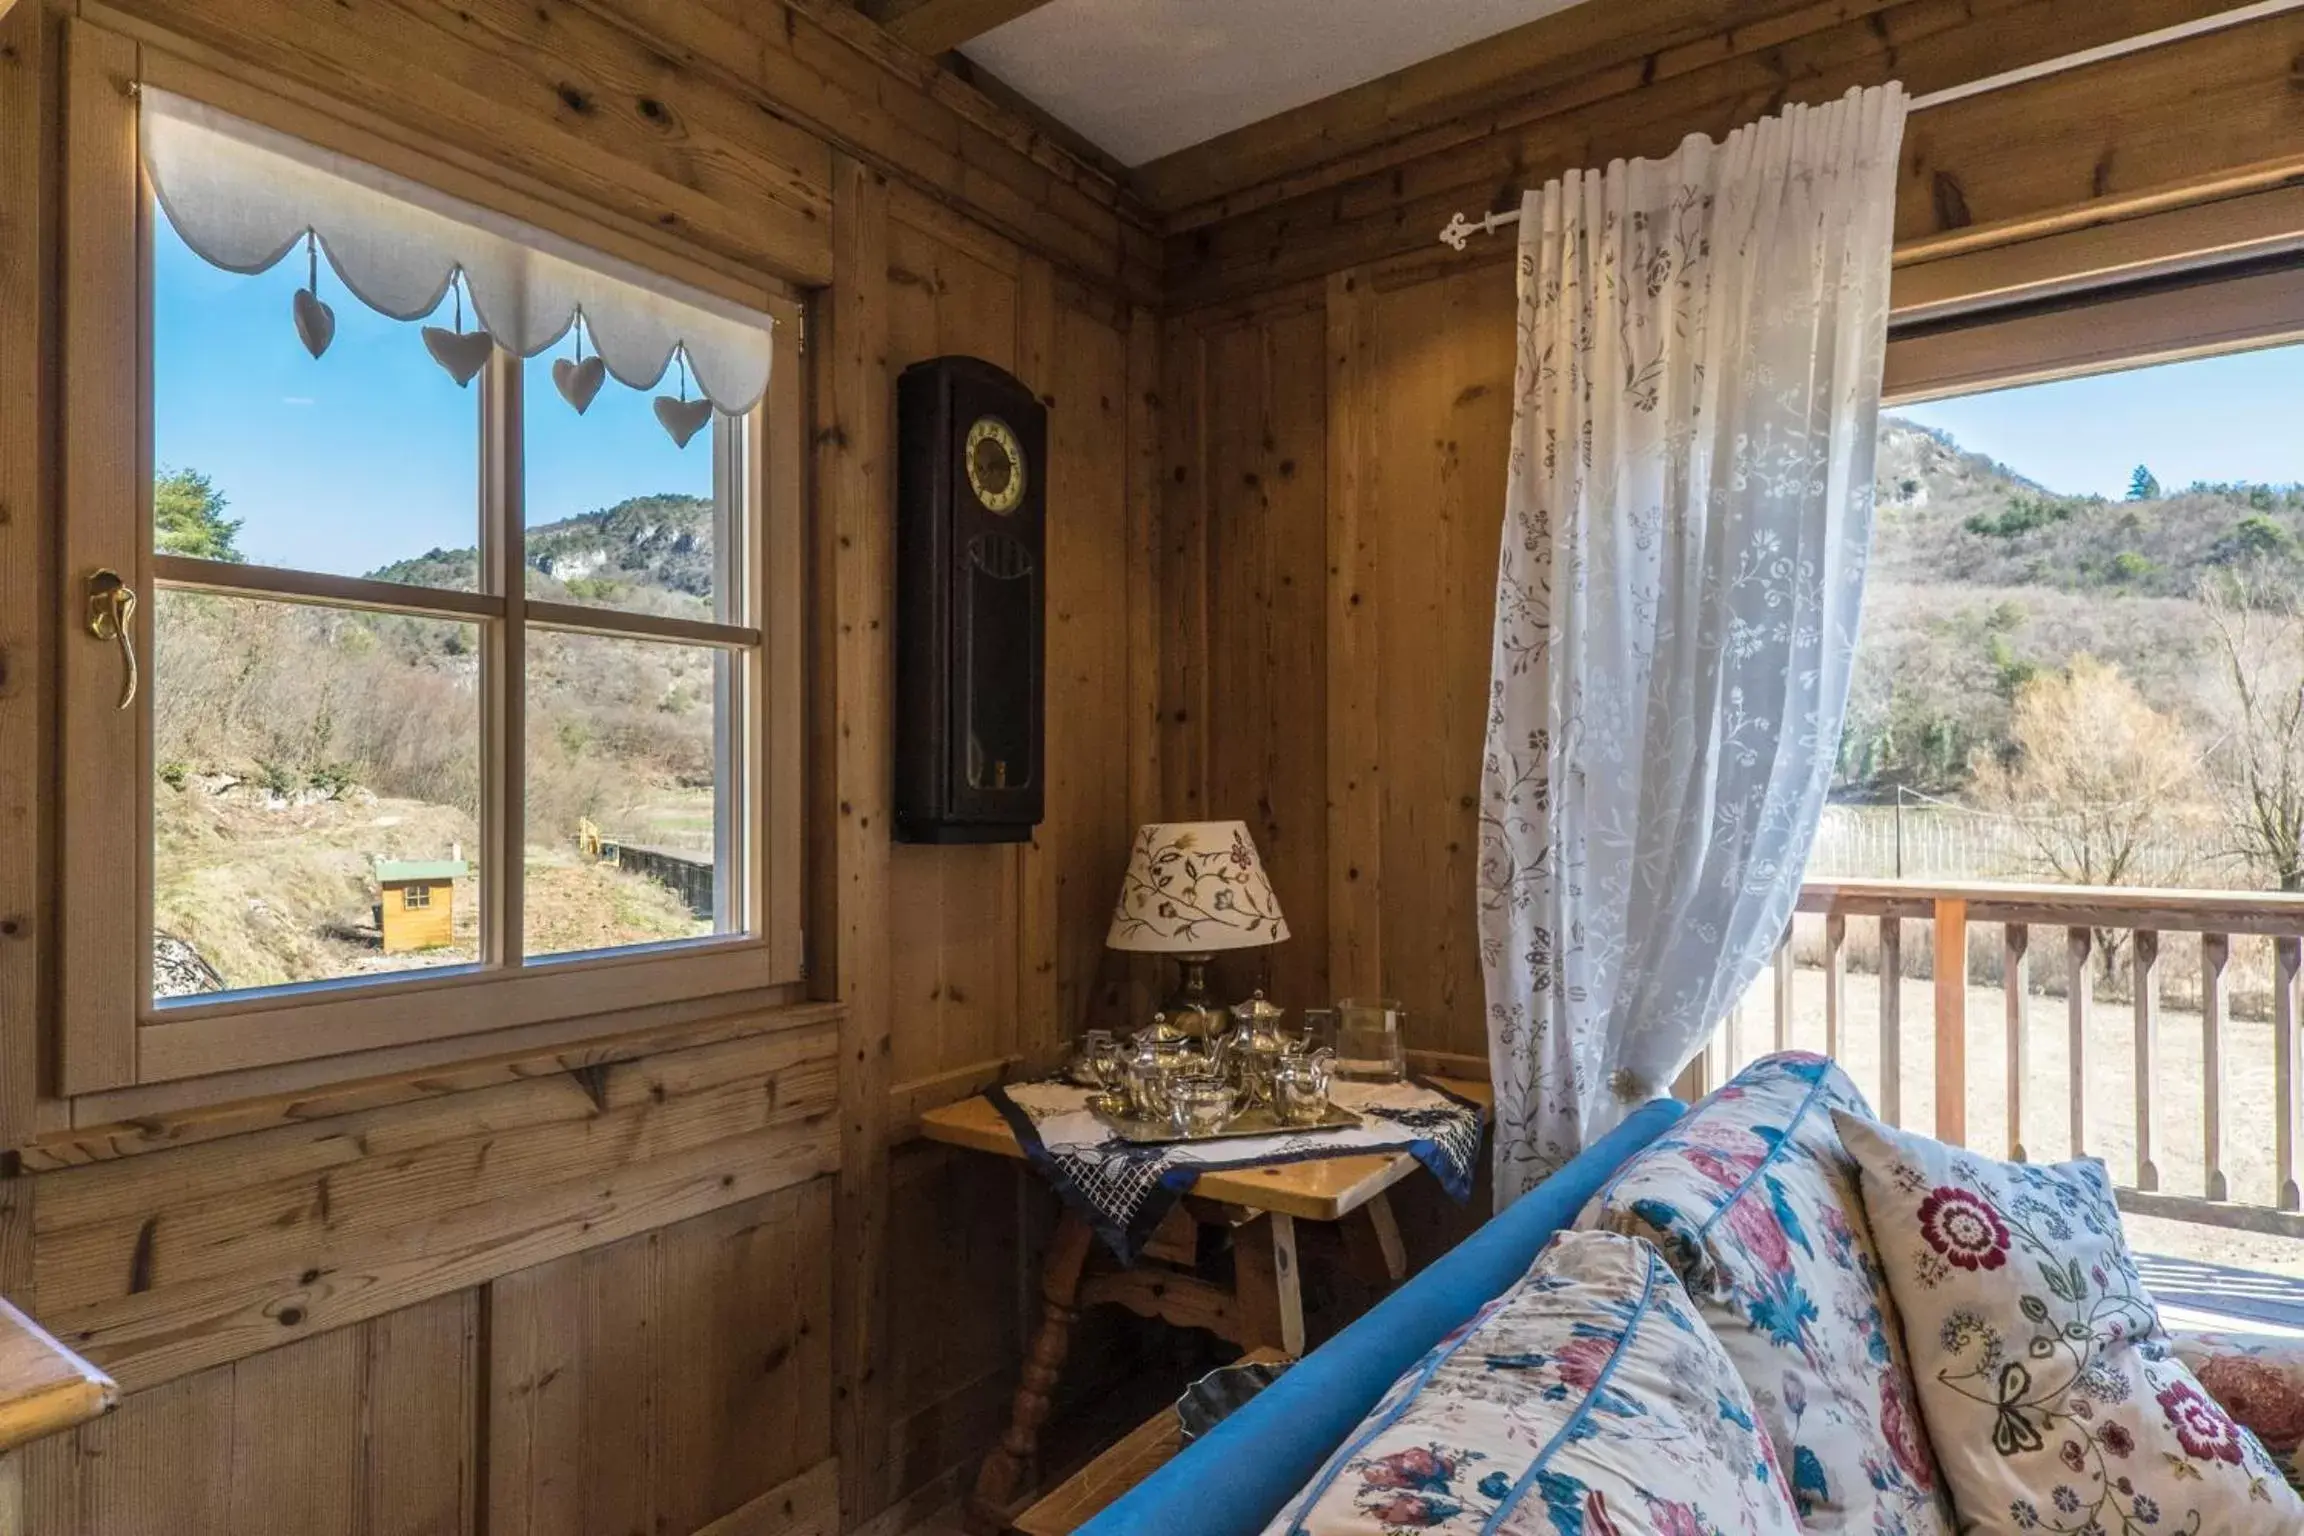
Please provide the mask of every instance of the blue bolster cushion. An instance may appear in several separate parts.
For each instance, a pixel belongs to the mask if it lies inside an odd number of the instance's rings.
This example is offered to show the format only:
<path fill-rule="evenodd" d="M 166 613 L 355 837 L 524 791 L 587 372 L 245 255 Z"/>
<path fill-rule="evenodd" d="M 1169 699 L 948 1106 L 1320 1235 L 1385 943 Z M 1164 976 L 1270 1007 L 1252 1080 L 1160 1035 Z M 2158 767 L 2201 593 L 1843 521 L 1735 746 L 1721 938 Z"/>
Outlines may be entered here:
<path fill-rule="evenodd" d="M 1648 1104 L 1301 1362 L 1079 1531 L 1074 1536 L 1257 1536 L 1395 1381 L 1429 1349 L 1524 1274 L 1554 1232 L 1567 1226 L 1612 1172 L 1682 1117 L 1683 1105 L 1661 1098 Z"/>

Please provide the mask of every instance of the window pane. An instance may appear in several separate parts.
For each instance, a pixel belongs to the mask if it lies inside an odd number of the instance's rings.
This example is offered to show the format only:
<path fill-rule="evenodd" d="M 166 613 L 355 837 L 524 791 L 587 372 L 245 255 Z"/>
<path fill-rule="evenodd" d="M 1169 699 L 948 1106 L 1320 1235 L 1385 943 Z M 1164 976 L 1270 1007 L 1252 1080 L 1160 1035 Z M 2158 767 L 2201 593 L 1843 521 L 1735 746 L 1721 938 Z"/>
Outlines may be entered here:
<path fill-rule="evenodd" d="M 425 349 L 423 326 L 455 327 L 452 299 L 421 323 L 391 320 L 367 308 L 320 262 L 317 293 L 333 316 L 333 337 L 316 360 L 298 337 L 292 306 L 310 271 L 301 246 L 265 273 L 245 276 L 215 268 L 189 249 L 156 210 L 153 263 L 155 546 L 159 551 L 466 590 L 478 587 L 480 383 L 459 386 Z"/>
<path fill-rule="evenodd" d="M 534 598 L 695 619 L 724 619 L 720 557 L 723 516 L 715 501 L 716 443 L 721 435 L 741 428 L 721 417 L 678 447 L 655 413 L 656 398 L 679 399 L 677 376 L 668 375 L 657 390 L 635 390 L 606 375 L 584 413 L 575 411 L 555 383 L 555 364 L 573 359 L 572 341 L 527 362 L 523 393 L 527 591 Z"/>
<path fill-rule="evenodd" d="M 741 909 L 734 881 L 730 744 L 734 737 L 728 704 L 736 665 L 728 653 L 706 647 L 533 630 L 527 637 L 525 948 L 529 955 L 568 953 L 735 931 Z"/>
<path fill-rule="evenodd" d="M 474 961 L 478 957 L 480 732 L 477 625 L 165 590 L 156 593 L 153 695 L 155 996 L 163 997 L 336 979 Z"/>

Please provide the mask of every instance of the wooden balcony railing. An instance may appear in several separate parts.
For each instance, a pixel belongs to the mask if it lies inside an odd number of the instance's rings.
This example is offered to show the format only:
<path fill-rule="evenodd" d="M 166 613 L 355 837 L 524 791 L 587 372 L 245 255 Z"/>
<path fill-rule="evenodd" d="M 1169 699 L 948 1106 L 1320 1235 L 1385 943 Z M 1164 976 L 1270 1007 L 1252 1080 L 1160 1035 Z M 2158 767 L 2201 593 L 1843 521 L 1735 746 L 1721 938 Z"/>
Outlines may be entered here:
<path fill-rule="evenodd" d="M 1900 1125 L 1923 1065 L 1908 1059 L 1907 986 L 1924 967 L 1932 1000 L 1933 1133 L 1941 1140 L 2017 1157 L 2035 1154 L 2026 1137 L 2058 1117 L 2036 1097 L 2060 1075 L 2066 1098 L 2061 1155 L 2106 1155 L 2125 1209 L 2304 1239 L 2304 1064 L 2299 1061 L 2299 983 L 2304 974 L 2304 895 L 2256 895 L 2178 890 L 1841 880 L 1807 883 L 1771 973 L 1726 1021 L 1710 1055 L 1717 1074 L 1770 1047 L 1815 1046 L 1842 1060 L 1869 1058 L 1882 1118 Z M 1875 1007 L 1851 1011 L 1851 950 L 1867 937 L 1878 990 Z M 2165 981 L 2181 970 L 2183 1013 L 2197 1016 L 2198 1043 L 2166 1040 Z M 1979 971 L 1988 997 L 1997 970 L 1999 1063 L 1972 1062 L 1971 1049 L 1991 1049 L 1992 1019 L 1970 1017 Z M 2124 990 L 2132 1062 L 2105 1059 L 2106 1011 Z M 2247 945 L 2248 1042 L 2236 1053 L 2234 1007 L 2237 946 Z M 1998 1091 L 2000 1126 L 1969 1125 L 1976 1075 Z M 2063 1037 L 2043 1034 L 2034 1011 L 2063 989 Z M 2167 1139 L 2172 1117 L 2180 1117 L 2198 1139 L 2183 1148 Z M 2130 1076 L 2127 1113 L 2105 1101 L 2120 1075 Z M 1814 1039 L 1815 1010 L 1798 999 L 1821 988 L 1822 1040 Z M 2062 1073 L 2044 1072 L 2038 1057 L 2061 1046 Z M 1771 1011 L 1771 1038 L 1759 1040 L 1752 1015 Z M 1856 1014 L 1868 1012 L 1872 1038 L 1856 1037 Z M 2181 1190 L 2168 1175 L 2173 1161 L 2184 1165 Z M 2236 1145 L 2247 1177 L 2234 1178 Z"/>

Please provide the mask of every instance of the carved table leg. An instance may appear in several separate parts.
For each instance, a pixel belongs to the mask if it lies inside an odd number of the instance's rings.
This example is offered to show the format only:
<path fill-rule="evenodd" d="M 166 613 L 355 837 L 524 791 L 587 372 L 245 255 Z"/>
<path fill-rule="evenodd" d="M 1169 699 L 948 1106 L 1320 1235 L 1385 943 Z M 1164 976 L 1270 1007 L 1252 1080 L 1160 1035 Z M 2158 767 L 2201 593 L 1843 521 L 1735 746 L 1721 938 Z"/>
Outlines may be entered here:
<path fill-rule="evenodd" d="M 1010 1507 L 1034 1474 L 1041 1428 L 1050 1410 L 1050 1396 L 1058 1382 L 1078 1313 L 1079 1284 L 1093 1236 L 1085 1220 L 1068 1210 L 1052 1236 L 1043 1267 L 1043 1315 L 1021 1374 L 1007 1431 L 983 1463 L 965 1512 L 967 1529 L 975 1536 L 997 1536 L 1006 1529 Z"/>
<path fill-rule="evenodd" d="M 1264 1345 L 1276 1348 L 1293 1357 L 1304 1353 L 1305 1334 L 1294 1217 L 1273 1211 L 1260 1220 L 1238 1229 L 1235 1238 L 1235 1289 L 1247 1347 Z"/>
<path fill-rule="evenodd" d="M 1368 1289 L 1369 1305 L 1385 1296 L 1405 1277 L 1407 1266 L 1403 1241 L 1387 1193 L 1379 1192 L 1362 1207 L 1339 1223 L 1343 1242 L 1354 1276 Z"/>

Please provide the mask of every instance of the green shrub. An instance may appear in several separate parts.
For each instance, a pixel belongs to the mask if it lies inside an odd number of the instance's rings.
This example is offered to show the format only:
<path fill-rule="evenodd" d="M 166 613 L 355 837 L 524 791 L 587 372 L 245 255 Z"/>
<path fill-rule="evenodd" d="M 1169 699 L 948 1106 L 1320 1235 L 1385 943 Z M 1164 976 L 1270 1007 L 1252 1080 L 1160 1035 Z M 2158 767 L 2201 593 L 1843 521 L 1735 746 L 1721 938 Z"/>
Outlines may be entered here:
<path fill-rule="evenodd" d="M 1968 532 L 1981 536 L 2012 539 L 2048 526 L 2069 521 L 2074 514 L 2074 504 L 2067 500 L 2049 496 L 2018 496 L 2012 498 L 2005 509 L 1997 515 L 1976 514 L 1962 524 Z"/>
<path fill-rule="evenodd" d="M 288 765 L 267 760 L 258 762 L 254 777 L 258 784 L 275 797 L 286 798 L 294 794 L 300 786 L 298 776 Z"/>

